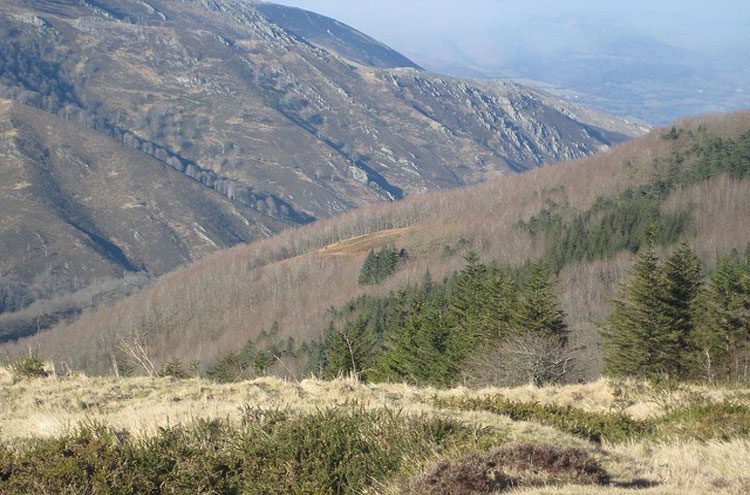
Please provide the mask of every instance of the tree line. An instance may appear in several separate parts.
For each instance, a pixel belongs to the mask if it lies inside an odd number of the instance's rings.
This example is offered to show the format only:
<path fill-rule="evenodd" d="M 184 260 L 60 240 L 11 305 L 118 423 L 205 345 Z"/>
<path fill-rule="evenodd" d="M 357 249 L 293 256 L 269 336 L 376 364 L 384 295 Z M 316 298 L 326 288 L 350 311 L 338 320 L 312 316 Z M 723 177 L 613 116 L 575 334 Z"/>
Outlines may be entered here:
<path fill-rule="evenodd" d="M 546 383 L 571 379 L 574 369 L 565 317 L 555 296 L 553 272 L 546 262 L 528 263 L 518 269 L 481 263 L 477 255 L 469 252 L 463 269 L 437 284 L 427 271 L 422 282 L 382 297 L 361 296 L 339 310 L 331 310 L 332 318 L 321 340 L 309 347 L 311 354 L 309 370 L 328 378 L 353 373 L 366 380 L 406 382 L 444 387 L 467 381 L 482 384 Z M 637 257 L 630 276 L 612 302 L 613 308 L 602 329 L 606 375 L 649 378 L 668 377 L 681 380 L 750 381 L 750 244 L 743 255 L 736 250 L 721 258 L 709 274 L 688 244 L 683 243 L 665 260 L 658 259 L 651 239 Z"/>
<path fill-rule="evenodd" d="M 428 270 L 421 282 L 383 297 L 361 296 L 340 310 L 333 310 L 330 323 L 311 358 L 310 369 L 330 378 L 343 374 L 354 373 L 366 380 L 407 382 L 425 385 L 448 386 L 479 373 L 476 358 L 513 339 L 522 338 L 527 342 L 542 342 L 562 351 L 566 343 L 568 331 L 564 315 L 557 303 L 550 268 L 544 263 L 529 263 L 518 269 L 483 264 L 475 253 L 468 253 L 465 267 L 441 283 L 434 282 Z M 551 378 L 558 370 L 553 366 L 545 371 Z M 541 372 L 531 380 L 546 381 Z"/>
<path fill-rule="evenodd" d="M 607 198 L 601 197 L 584 211 L 571 211 L 551 201 L 546 208 L 527 220 L 518 222 L 517 227 L 535 236 L 544 235 L 548 245 L 546 259 L 556 272 L 569 263 L 607 258 L 625 249 L 635 253 L 645 247 L 651 234 L 651 241 L 664 245 L 675 243 L 690 225 L 692 212 L 689 208 L 665 213 L 661 207 L 668 196 L 676 190 L 725 173 L 736 180 L 750 176 L 750 132 L 746 132 L 735 138 L 725 138 L 705 135 L 705 130 L 699 129 L 695 132 L 672 127 L 662 138 L 671 140 L 684 134 L 693 142 L 691 146 L 681 151 L 674 151 L 663 160 L 655 159 L 652 172 L 656 177 L 649 183 L 626 189 L 614 197 Z M 633 166 L 626 162 L 625 167 Z"/>

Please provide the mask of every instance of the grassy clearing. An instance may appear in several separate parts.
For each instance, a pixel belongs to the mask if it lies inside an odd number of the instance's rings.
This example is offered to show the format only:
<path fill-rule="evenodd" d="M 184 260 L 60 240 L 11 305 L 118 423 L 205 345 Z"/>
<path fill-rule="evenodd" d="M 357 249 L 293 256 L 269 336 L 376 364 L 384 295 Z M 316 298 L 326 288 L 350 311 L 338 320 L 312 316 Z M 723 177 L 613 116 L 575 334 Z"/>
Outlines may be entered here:
<path fill-rule="evenodd" d="M 199 379 L 50 377 L 18 380 L 3 368 L 0 379 L 0 493 L 62 493 L 238 493 L 307 493 L 462 494 L 497 493 L 614 494 L 627 493 L 650 494 L 748 493 L 750 459 L 750 389 L 605 381 L 559 387 L 469 390 L 465 388 L 441 390 L 394 384 L 363 384 L 351 379 L 288 381 L 271 378 L 222 385 Z"/>

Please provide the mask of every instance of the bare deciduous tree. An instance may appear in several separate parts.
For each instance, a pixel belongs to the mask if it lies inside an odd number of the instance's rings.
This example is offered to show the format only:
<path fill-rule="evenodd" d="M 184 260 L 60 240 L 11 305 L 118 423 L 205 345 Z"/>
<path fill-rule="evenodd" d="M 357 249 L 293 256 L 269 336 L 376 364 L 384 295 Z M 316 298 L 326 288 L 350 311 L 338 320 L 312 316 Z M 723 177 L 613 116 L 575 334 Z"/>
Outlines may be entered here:
<path fill-rule="evenodd" d="M 144 370 L 148 376 L 154 376 L 156 372 L 156 367 L 151 359 L 148 344 L 141 338 L 139 333 L 135 332 L 131 338 L 127 339 L 123 339 L 119 341 L 118 346 L 119 350 L 135 364 Z"/>
<path fill-rule="evenodd" d="M 531 383 L 537 386 L 562 382 L 570 380 L 575 368 L 571 351 L 559 338 L 541 335 L 523 334 L 512 338 L 496 346 L 489 348 L 471 361 L 466 377 L 466 382 L 473 386 L 515 386 Z"/>

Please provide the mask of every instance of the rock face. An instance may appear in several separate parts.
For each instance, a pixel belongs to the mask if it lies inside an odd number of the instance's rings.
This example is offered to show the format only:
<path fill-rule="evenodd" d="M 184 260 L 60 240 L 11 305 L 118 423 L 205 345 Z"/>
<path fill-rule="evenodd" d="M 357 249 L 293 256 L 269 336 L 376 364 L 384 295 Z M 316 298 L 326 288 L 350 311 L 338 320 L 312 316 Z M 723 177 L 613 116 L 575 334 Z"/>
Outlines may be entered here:
<path fill-rule="evenodd" d="M 510 83 L 467 81 L 426 73 L 406 58 L 365 35 L 331 19 L 287 7 L 236 0 L 6 0 L 0 4 L 0 97 L 16 103 L 3 103 L 4 144 L 0 152 L 0 167 L 19 175 L 12 184 L 5 180 L 2 200 L 13 214 L 0 217 L 0 243 L 5 251 L 0 267 L 0 285 L 11 287 L 79 287 L 93 280 L 133 271 L 159 273 L 215 249 L 267 235 L 287 225 L 304 223 L 366 204 L 399 199 L 412 193 L 473 183 L 558 160 L 581 157 L 641 133 L 645 129 Z M 51 260 L 38 237 L 51 228 L 57 231 L 56 258 Z M 153 231 L 136 227 L 136 214 L 147 210 Z M 27 301 L 56 290 L 29 291 Z"/>

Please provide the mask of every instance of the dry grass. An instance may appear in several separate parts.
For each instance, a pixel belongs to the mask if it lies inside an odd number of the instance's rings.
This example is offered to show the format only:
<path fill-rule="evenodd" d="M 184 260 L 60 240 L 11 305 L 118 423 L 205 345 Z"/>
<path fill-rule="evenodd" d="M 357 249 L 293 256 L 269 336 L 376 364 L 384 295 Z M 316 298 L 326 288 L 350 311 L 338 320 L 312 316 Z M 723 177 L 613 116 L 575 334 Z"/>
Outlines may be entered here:
<path fill-rule="evenodd" d="M 403 228 L 387 229 L 370 234 L 355 237 L 327 245 L 318 250 L 318 254 L 326 256 L 360 256 L 382 246 L 387 243 L 394 243 L 398 241 L 409 228 L 407 227 L 401 227 Z"/>
<path fill-rule="evenodd" d="M 272 408 L 288 408 L 296 413 L 356 403 L 369 408 L 391 408 L 413 414 L 434 414 L 449 415 L 465 422 L 510 431 L 519 442 L 540 439 L 561 441 L 560 433 L 550 428 L 531 424 L 517 424 L 504 417 L 482 412 L 437 412 L 432 405 L 432 398 L 446 393 L 468 393 L 461 390 L 444 392 L 433 389 L 419 389 L 400 384 L 364 384 L 352 379 L 325 381 L 313 379 L 294 382 L 271 377 L 230 384 L 219 384 L 201 379 L 179 380 L 168 378 L 149 378 L 143 377 L 119 379 L 76 375 L 15 382 L 4 370 L 0 375 L 0 440 L 13 441 L 34 438 L 50 438 L 69 431 L 81 422 L 94 420 L 118 428 L 124 428 L 137 435 L 148 435 L 165 426 L 189 423 L 199 418 L 239 418 L 244 405 Z M 582 442 L 563 434 L 563 443 L 576 445 Z"/>
<path fill-rule="evenodd" d="M 747 400 L 750 390 L 742 388 L 735 389 L 702 385 L 690 385 L 671 390 L 635 380 L 612 381 L 604 379 L 584 384 L 533 387 L 469 389 L 465 387 L 443 390 L 388 383 L 366 384 L 353 379 L 288 381 L 273 376 L 239 383 L 221 384 L 198 378 L 186 380 L 141 377 L 117 379 L 112 377 L 90 377 L 78 374 L 26 380 L 15 380 L 5 368 L 0 368 L 0 439 L 12 439 L 56 436 L 83 420 L 93 419 L 137 433 L 148 434 L 160 426 L 179 424 L 202 418 L 239 416 L 242 404 L 270 407 L 286 407 L 300 411 L 355 402 L 375 408 L 390 407 L 415 413 L 434 412 L 434 398 L 448 399 L 481 397 L 491 395 L 517 401 L 574 406 L 589 412 L 606 412 L 621 411 L 637 419 L 657 416 L 698 396 L 707 401 L 720 402 L 726 399 Z M 507 426 L 508 421 L 487 413 L 466 411 L 449 413 L 490 426 Z"/>
<path fill-rule="evenodd" d="M 647 442 L 640 442 L 608 449 L 613 460 L 607 465 L 611 473 L 621 476 L 612 487 L 586 487 L 575 485 L 516 490 L 511 493 L 518 494 L 551 495 L 620 495 L 636 493 L 642 495 L 706 495 L 711 494 L 744 495 L 750 492 L 750 443 L 744 439 L 728 442 L 687 442 L 657 445 Z"/>
<path fill-rule="evenodd" d="M 472 390 L 464 388 L 449 390 L 422 389 L 400 384 L 364 384 L 351 379 L 329 381 L 307 380 L 296 382 L 267 378 L 232 384 L 217 384 L 200 379 L 180 380 L 165 378 L 99 378 L 76 375 L 16 381 L 3 368 L 0 372 L 0 441 L 12 444 L 35 438 L 50 438 L 72 430 L 80 422 L 95 421 L 142 436 L 155 433 L 159 427 L 190 423 L 199 418 L 239 418 L 244 405 L 287 409 L 293 412 L 309 412 L 321 408 L 357 403 L 371 409 L 387 407 L 410 414 L 421 414 L 452 418 L 461 422 L 501 432 L 508 445 L 530 444 L 582 449 L 597 459 L 611 476 L 612 482 L 602 486 L 561 485 L 509 490 L 514 493 L 555 494 L 687 494 L 746 494 L 750 486 L 750 441 L 738 439 L 725 442 L 672 441 L 659 443 L 644 440 L 626 444 L 597 446 L 542 425 L 511 420 L 506 417 L 485 412 L 464 412 L 434 409 L 435 397 L 474 397 L 496 394 L 510 399 L 562 405 L 570 404 L 591 411 L 622 410 L 619 398 L 626 396 L 630 402 L 624 412 L 636 417 L 662 414 L 667 408 L 682 404 L 697 394 L 705 400 L 721 401 L 725 399 L 748 402 L 750 389 L 697 386 L 683 386 L 678 390 L 668 391 L 637 381 L 613 382 L 602 380 L 589 384 L 534 388 L 530 386 L 511 389 Z M 385 493 L 397 493 L 401 484 L 380 487 Z M 423 473 L 433 472 L 434 464 L 426 464 Z"/>

